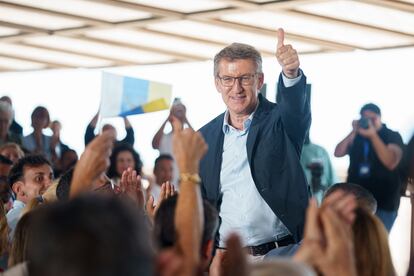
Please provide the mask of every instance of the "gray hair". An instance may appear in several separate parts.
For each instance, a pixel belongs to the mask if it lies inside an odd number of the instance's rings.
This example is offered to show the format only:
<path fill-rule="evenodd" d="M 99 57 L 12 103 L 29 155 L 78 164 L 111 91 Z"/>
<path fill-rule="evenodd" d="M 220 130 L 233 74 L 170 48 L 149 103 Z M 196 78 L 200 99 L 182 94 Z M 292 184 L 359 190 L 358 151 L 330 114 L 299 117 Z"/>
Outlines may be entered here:
<path fill-rule="evenodd" d="M 14 114 L 13 110 L 11 106 L 8 102 L 2 101 L 0 101 L 0 112 L 4 112 L 9 114 L 9 126 L 12 123 Z"/>
<path fill-rule="evenodd" d="M 260 53 L 253 47 L 249 45 L 240 43 L 232 43 L 232 44 L 224 48 L 218 53 L 214 56 L 214 76 L 218 76 L 218 70 L 219 64 L 222 59 L 230 60 L 231 61 L 241 59 L 250 59 L 256 63 L 256 73 L 262 73 L 262 58 Z"/>

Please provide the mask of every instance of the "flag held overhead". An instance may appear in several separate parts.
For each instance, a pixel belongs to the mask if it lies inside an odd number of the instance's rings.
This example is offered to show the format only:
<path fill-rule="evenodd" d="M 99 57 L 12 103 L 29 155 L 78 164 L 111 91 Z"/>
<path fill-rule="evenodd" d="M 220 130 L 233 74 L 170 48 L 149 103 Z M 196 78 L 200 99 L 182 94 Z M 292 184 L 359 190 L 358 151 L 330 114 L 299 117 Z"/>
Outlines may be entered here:
<path fill-rule="evenodd" d="M 105 72 L 103 72 L 102 77 L 101 98 L 100 115 L 102 118 L 111 117 L 124 116 L 153 112 L 168 109 L 170 106 L 172 93 L 172 89 L 171 85 L 158 82 L 123 76 Z"/>

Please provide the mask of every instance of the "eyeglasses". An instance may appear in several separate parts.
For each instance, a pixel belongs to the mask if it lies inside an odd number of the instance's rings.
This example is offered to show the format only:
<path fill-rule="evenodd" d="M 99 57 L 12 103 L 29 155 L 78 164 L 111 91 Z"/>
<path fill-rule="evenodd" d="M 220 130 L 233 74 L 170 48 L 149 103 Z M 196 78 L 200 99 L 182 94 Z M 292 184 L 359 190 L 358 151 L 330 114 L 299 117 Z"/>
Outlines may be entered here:
<path fill-rule="evenodd" d="M 223 86 L 228 87 L 232 87 L 237 79 L 238 80 L 239 80 L 242 86 L 249 86 L 253 84 L 254 82 L 255 77 L 257 74 L 256 72 L 255 74 L 251 74 L 245 75 L 238 77 L 225 76 L 221 77 L 217 75 L 217 77 L 220 81 Z"/>

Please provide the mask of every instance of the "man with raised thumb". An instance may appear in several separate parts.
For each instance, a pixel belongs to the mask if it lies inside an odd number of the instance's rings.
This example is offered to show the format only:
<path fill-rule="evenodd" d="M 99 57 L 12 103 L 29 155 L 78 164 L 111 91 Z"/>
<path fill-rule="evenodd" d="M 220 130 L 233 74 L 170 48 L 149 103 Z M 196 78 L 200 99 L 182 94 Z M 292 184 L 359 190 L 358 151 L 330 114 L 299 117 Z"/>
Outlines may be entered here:
<path fill-rule="evenodd" d="M 221 95 L 226 107 L 226 111 L 200 129 L 210 149 L 200 163 L 203 196 L 217 207 L 221 219 L 217 240 L 217 257 L 213 262 L 212 269 L 225 254 L 226 248 L 225 241 L 231 232 L 237 232 L 241 237 L 242 242 L 253 259 L 262 259 L 264 255 L 274 248 L 293 244 L 302 239 L 305 214 L 308 200 L 307 184 L 299 161 L 302 147 L 311 119 L 309 100 L 306 90 L 306 78 L 299 68 L 299 59 L 296 50 L 290 45 L 284 43 L 285 34 L 283 29 L 278 29 L 277 36 L 276 58 L 282 68 L 278 83 L 278 91 L 281 100 L 276 104 L 270 102 L 259 93 L 264 81 L 261 55 L 253 46 L 239 43 L 234 43 L 221 50 L 214 58 L 214 75 L 216 89 Z"/>

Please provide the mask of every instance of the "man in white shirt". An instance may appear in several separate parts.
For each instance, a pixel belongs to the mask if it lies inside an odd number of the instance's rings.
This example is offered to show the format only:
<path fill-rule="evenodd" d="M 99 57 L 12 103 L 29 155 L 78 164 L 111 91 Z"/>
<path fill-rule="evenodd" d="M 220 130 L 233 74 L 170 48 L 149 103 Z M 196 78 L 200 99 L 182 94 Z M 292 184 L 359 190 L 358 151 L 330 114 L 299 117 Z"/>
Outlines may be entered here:
<path fill-rule="evenodd" d="M 22 211 L 27 203 L 31 200 L 42 195 L 52 183 L 53 179 L 53 171 L 51 165 L 47 159 L 41 155 L 29 155 L 19 160 L 11 169 L 8 180 L 16 197 L 12 207 L 7 214 L 7 222 L 11 230 L 10 239 L 13 238 L 15 228 L 20 218 Z"/>
<path fill-rule="evenodd" d="M 167 181 L 171 183 L 173 179 L 174 161 L 173 157 L 171 155 L 167 154 L 162 154 L 155 160 L 154 164 L 154 168 L 153 172 L 155 177 L 155 183 L 151 186 L 150 191 L 150 195 L 152 195 L 154 199 L 154 203 L 159 201 L 158 200 L 161 192 L 161 185 Z"/>

